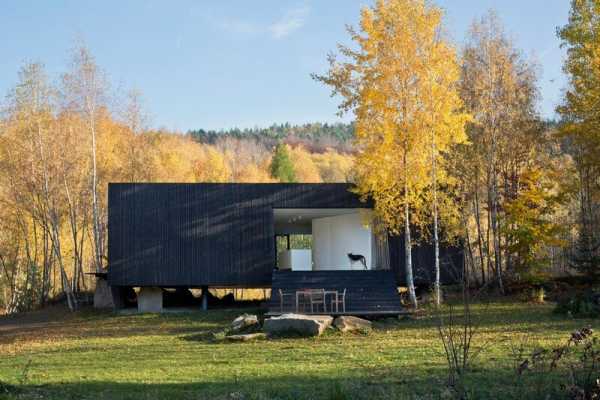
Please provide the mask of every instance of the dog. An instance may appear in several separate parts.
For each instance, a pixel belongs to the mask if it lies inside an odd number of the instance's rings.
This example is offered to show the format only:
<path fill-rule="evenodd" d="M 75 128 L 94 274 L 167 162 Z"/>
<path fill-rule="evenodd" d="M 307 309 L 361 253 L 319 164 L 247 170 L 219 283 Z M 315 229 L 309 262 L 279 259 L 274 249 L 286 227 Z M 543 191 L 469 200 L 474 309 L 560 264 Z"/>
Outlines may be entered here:
<path fill-rule="evenodd" d="M 366 260 L 365 256 L 358 254 L 348 253 L 347 255 L 350 260 L 351 266 L 353 262 L 357 262 L 357 261 L 361 262 L 365 270 L 367 269 Z"/>

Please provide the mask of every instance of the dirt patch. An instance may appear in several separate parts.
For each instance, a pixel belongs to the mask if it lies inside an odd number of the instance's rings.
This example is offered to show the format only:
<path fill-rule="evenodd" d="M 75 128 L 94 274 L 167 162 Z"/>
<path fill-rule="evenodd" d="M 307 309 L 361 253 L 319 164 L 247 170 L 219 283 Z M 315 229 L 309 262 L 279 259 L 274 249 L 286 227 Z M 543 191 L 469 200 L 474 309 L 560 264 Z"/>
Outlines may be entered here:
<path fill-rule="evenodd" d="M 0 335 L 6 332 L 9 332 L 15 329 L 34 329 L 39 326 L 54 322 L 62 322 L 76 318 L 76 313 L 70 312 L 66 306 L 62 305 L 52 305 L 39 310 L 0 317 Z"/>
<path fill-rule="evenodd" d="M 12 343 L 18 340 L 30 341 L 44 339 L 53 336 L 78 336 L 82 333 L 81 320 L 81 316 L 85 311 L 72 312 L 63 304 L 48 306 L 42 309 L 30 312 L 0 317 L 0 344 Z"/>

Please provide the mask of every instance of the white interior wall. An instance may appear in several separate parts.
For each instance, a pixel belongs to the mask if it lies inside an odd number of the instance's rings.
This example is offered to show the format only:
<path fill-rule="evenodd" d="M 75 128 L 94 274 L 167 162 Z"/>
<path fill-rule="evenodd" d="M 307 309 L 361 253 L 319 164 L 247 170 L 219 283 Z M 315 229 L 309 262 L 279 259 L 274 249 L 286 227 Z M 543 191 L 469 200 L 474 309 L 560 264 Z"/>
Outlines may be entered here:
<path fill-rule="evenodd" d="M 284 250 L 279 252 L 279 269 L 283 270 L 304 271 L 312 271 L 312 260 L 311 258 L 312 254 L 310 249 L 291 249 L 289 250 Z"/>
<path fill-rule="evenodd" d="M 364 255 L 366 259 L 367 268 L 371 270 L 372 242 L 372 236 L 370 228 L 363 226 L 361 215 L 357 212 L 355 213 L 329 217 L 312 219 L 312 252 L 313 266 L 314 270 L 332 270 L 363 269 L 362 263 L 358 262 L 351 263 L 347 255 L 349 253 Z"/>

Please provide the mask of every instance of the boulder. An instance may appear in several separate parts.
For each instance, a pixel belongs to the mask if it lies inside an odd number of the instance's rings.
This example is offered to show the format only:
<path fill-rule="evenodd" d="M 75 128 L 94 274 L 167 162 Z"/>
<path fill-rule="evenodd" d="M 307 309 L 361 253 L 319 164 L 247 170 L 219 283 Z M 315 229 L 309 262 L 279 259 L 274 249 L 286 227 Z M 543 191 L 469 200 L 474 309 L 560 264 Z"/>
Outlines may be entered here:
<path fill-rule="evenodd" d="M 251 326 L 257 325 L 259 323 L 258 318 L 256 315 L 247 314 L 243 314 L 236 318 L 235 318 L 231 325 L 231 331 L 239 331 Z"/>
<path fill-rule="evenodd" d="M 293 334 L 298 334 L 304 336 L 319 336 L 330 326 L 333 320 L 331 316 L 308 315 L 294 314 L 282 314 L 282 315 L 270 318 L 265 320 L 263 328 L 266 333 L 270 335 Z"/>
<path fill-rule="evenodd" d="M 335 319 L 333 323 L 336 328 L 342 332 L 363 331 L 361 332 L 372 330 L 372 325 L 371 321 L 352 316 L 340 316 Z"/>
<path fill-rule="evenodd" d="M 266 338 L 266 334 L 261 332 L 258 333 L 234 335 L 232 335 L 226 336 L 225 339 L 231 341 L 244 341 L 242 342 Z"/>

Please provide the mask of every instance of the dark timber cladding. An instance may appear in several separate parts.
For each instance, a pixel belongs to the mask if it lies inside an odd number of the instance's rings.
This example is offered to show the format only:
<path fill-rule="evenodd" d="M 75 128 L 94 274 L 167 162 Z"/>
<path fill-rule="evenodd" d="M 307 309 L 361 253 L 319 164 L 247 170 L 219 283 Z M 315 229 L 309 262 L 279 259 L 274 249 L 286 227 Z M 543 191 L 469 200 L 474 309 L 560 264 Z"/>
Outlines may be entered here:
<path fill-rule="evenodd" d="M 371 206 L 360 202 L 357 196 L 349 191 L 351 185 L 345 184 L 163 184 L 115 183 L 109 185 L 108 236 L 109 264 L 108 281 L 111 286 L 160 286 L 164 287 L 235 286 L 258 287 L 271 285 L 271 275 L 275 262 L 273 208 L 362 208 Z"/>
<path fill-rule="evenodd" d="M 270 314 L 279 314 L 295 311 L 295 296 L 284 296 L 283 307 L 279 293 L 279 289 L 284 293 L 294 293 L 298 290 L 309 288 L 318 289 L 336 290 L 340 293 L 346 292 L 345 312 L 338 306 L 337 313 L 356 315 L 397 315 L 402 309 L 394 272 L 386 270 L 379 270 L 363 271 L 359 270 L 351 271 L 286 271 L 273 271 L 272 294 L 269 304 Z M 328 313 L 336 314 L 336 310 L 331 307 L 328 299 Z M 301 307 L 301 311 L 308 311 L 308 308 Z"/>

